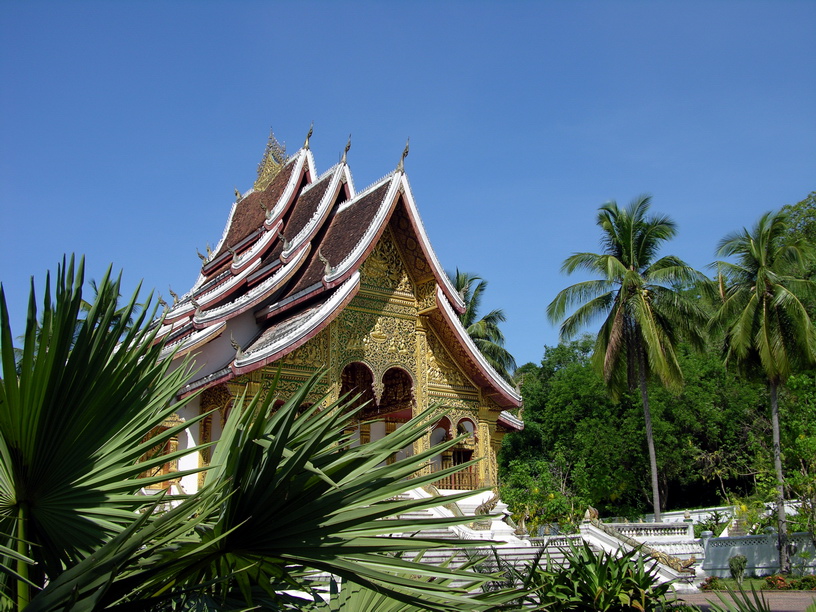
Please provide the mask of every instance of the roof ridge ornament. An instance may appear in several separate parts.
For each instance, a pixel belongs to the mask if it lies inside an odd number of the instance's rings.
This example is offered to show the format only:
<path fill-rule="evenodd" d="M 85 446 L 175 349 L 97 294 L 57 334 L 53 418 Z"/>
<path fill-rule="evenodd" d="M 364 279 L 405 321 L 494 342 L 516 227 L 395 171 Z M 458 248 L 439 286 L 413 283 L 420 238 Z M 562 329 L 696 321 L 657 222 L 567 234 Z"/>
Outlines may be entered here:
<path fill-rule="evenodd" d="M 273 131 L 271 129 L 263 157 L 258 166 L 257 173 L 257 178 L 253 187 L 257 191 L 262 191 L 266 189 L 288 160 L 285 143 L 280 143 L 276 138 Z"/>
<path fill-rule="evenodd" d="M 230 334 L 230 342 L 233 348 L 236 352 L 235 359 L 240 359 L 245 355 L 244 351 L 234 338 L 232 331 Z"/>
<path fill-rule="evenodd" d="M 162 307 L 162 316 L 163 316 L 168 312 L 169 308 L 168 304 L 167 303 L 160 294 L 159 294 L 157 302 L 157 305 Z"/>
<path fill-rule="evenodd" d="M 335 269 L 330 263 L 326 257 L 322 253 L 321 247 L 318 247 L 318 257 L 320 261 L 324 264 L 325 268 L 325 276 L 328 276 L 334 273 Z"/>
<path fill-rule="evenodd" d="M 397 167 L 398 172 L 404 172 L 404 163 L 405 159 L 408 155 L 409 151 L 409 146 L 410 138 L 408 138 L 399 163 Z"/>
<path fill-rule="evenodd" d="M 200 249 L 196 248 L 196 253 L 202 262 L 202 263 L 206 263 L 207 259 L 207 256 L 203 255 L 199 250 Z"/>
<path fill-rule="evenodd" d="M 243 199 L 243 195 L 237 187 L 234 187 L 234 194 L 236 198 L 236 202 L 238 202 Z"/>
<path fill-rule="evenodd" d="M 349 134 L 348 140 L 346 145 L 345 146 L 343 154 L 341 161 L 341 164 L 345 165 L 347 162 L 347 155 L 351 147 L 351 134 Z"/>
<path fill-rule="evenodd" d="M 290 246 L 291 246 L 289 241 L 287 240 L 282 232 L 278 231 L 278 236 L 281 241 L 283 245 L 283 250 L 285 251 L 289 250 Z"/>
<path fill-rule="evenodd" d="M 310 146 L 309 142 L 311 137 L 313 134 L 314 121 L 312 121 L 308 132 L 303 146 L 302 148 L 306 150 L 309 150 Z"/>
<path fill-rule="evenodd" d="M 175 293 L 170 286 L 168 286 L 169 292 L 171 296 L 173 299 L 173 306 L 175 307 L 179 302 L 179 298 L 178 294 Z"/>

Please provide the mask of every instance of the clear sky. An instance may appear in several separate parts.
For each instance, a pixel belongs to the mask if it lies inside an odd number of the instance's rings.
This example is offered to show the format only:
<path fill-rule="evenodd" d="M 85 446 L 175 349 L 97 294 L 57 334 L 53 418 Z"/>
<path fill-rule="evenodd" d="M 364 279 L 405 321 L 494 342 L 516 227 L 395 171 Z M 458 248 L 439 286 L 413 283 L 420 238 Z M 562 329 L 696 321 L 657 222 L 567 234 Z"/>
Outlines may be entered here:
<path fill-rule="evenodd" d="M 562 276 L 559 264 L 574 251 L 599 250 L 596 209 L 611 198 L 623 205 L 642 192 L 653 194 L 653 211 L 671 214 L 680 231 L 667 250 L 701 269 L 714 259 L 715 244 L 726 233 L 754 223 L 762 212 L 802 200 L 816 184 L 816 1 L 550 2 L 16 2 L 0 1 L 0 271 L 17 333 L 21 333 L 30 276 L 41 278 L 66 253 L 86 254 L 89 278 L 99 278 L 107 264 L 123 269 L 128 289 L 140 280 L 167 296 L 168 285 L 181 294 L 196 280 L 200 262 L 195 251 L 220 240 L 235 188 L 250 189 L 270 128 L 294 152 L 314 120 L 313 150 L 320 173 L 337 161 L 350 132 L 354 143 L 348 158 L 358 191 L 394 168 L 408 136 L 412 147 L 405 166 L 426 228 L 443 266 L 478 273 L 490 282 L 485 307 L 505 309 L 507 346 L 520 363 L 540 360 L 545 345 L 556 345 L 559 333 L 546 321 L 545 308 L 560 289 L 580 279 Z"/>

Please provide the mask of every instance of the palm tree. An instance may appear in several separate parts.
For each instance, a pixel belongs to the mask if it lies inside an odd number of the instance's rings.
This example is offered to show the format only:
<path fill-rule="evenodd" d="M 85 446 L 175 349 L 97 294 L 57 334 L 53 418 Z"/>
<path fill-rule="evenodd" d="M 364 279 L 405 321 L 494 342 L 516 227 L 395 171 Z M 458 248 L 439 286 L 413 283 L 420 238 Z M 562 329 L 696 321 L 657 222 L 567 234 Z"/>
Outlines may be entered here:
<path fill-rule="evenodd" d="M 806 270 L 806 262 L 815 256 L 813 244 L 805 240 L 787 244 L 789 230 L 786 214 L 769 212 L 763 215 L 751 231 L 745 228 L 723 238 L 718 245 L 717 256 L 735 258 L 736 262 L 717 261 L 722 302 L 710 325 L 725 332 L 725 363 L 733 362 L 749 374 L 759 374 L 767 380 L 770 394 L 774 464 L 777 482 L 777 509 L 780 567 L 783 572 L 791 570 L 787 545 L 787 529 L 784 506 L 784 480 L 781 455 L 778 398 L 778 390 L 796 369 L 810 367 L 816 362 L 816 331 L 805 304 L 816 299 L 816 282 L 796 276 L 793 272 Z"/>
<path fill-rule="evenodd" d="M 676 234 L 675 223 L 668 216 L 648 216 L 650 196 L 639 196 L 623 210 L 613 201 L 601 206 L 596 222 L 602 231 L 603 253 L 575 253 L 563 262 L 562 271 L 570 274 L 580 269 L 599 275 L 600 279 L 581 282 L 562 290 L 548 306 L 547 315 L 552 322 L 561 321 L 570 307 L 579 306 L 560 326 L 561 340 L 569 340 L 594 319 L 605 317 L 597 337 L 591 362 L 602 376 L 613 399 L 618 399 L 623 391 L 639 388 L 643 406 L 651 475 L 651 483 L 655 521 L 660 521 L 660 502 L 657 465 L 646 381 L 654 374 L 666 388 L 678 389 L 684 379 L 674 350 L 681 337 L 699 348 L 704 345 L 705 314 L 681 289 L 700 281 L 705 277 L 674 256 L 656 257 L 660 246 Z"/>
<path fill-rule="evenodd" d="M 482 297 L 487 287 L 487 281 L 476 275 L 460 271 L 457 267 L 455 275 L 448 274 L 455 288 L 465 303 L 465 310 L 459 317 L 468 334 L 487 361 L 506 381 L 512 382 L 511 373 L 516 369 L 516 363 L 513 357 L 504 347 L 505 339 L 498 325 L 506 320 L 505 315 L 501 309 L 495 309 L 478 319 Z"/>

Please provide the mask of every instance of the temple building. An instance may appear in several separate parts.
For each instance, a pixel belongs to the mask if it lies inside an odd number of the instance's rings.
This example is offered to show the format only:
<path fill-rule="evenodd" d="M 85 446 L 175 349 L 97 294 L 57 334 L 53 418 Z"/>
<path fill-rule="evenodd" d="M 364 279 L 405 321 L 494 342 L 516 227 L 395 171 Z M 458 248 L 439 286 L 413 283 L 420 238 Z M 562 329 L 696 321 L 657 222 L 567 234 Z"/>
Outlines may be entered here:
<path fill-rule="evenodd" d="M 348 145 L 341 161 L 319 175 L 307 140 L 291 157 L 271 136 L 253 188 L 241 195 L 237 190 L 220 243 L 203 255 L 200 275 L 190 290 L 167 309 L 158 337 L 166 339 L 165 353 L 179 363 L 184 355 L 192 355 L 198 372 L 182 394 L 196 397 L 178 414 L 181 419 L 215 408 L 219 410 L 173 444 L 185 449 L 219 437 L 231 403 L 241 393 L 255 394 L 281 369 L 281 391 L 292 391 L 318 369 L 327 369 L 319 391 L 335 398 L 350 392 L 368 402 L 357 428 L 360 444 L 387 435 L 420 411 L 436 403 L 448 411 L 424 438 L 403 453 L 416 452 L 462 433 L 470 434 L 463 442 L 437 459 L 431 470 L 484 457 L 484 461 L 436 483 L 439 489 L 470 489 L 497 484 L 496 456 L 504 433 L 524 427 L 509 411 L 520 406 L 520 394 L 491 368 L 458 320 L 465 305 L 436 258 L 420 218 L 404 168 L 407 147 L 396 169 L 364 190 L 356 191 L 347 161 Z M 207 464 L 207 451 L 192 453 L 166 471 Z M 198 488 L 197 476 L 186 476 L 180 483 L 187 492 Z"/>

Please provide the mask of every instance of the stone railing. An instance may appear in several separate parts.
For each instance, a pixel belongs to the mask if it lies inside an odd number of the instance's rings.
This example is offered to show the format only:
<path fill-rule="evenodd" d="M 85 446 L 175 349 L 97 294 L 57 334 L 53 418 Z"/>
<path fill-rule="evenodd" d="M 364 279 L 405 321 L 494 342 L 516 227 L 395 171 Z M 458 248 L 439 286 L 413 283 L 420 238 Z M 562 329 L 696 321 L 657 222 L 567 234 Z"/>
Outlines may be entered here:
<path fill-rule="evenodd" d="M 745 571 L 747 575 L 757 574 L 759 575 L 772 573 L 779 570 L 779 564 L 776 533 L 766 533 L 768 534 L 731 537 L 702 537 L 701 542 L 705 551 L 703 569 L 706 574 L 721 577 L 730 577 L 729 560 L 734 556 L 740 554 L 745 556 L 747 560 Z M 793 572 L 816 573 L 816 549 L 807 533 L 789 533 L 789 545 L 791 549 L 791 561 Z"/>
<path fill-rule="evenodd" d="M 614 524 L 606 524 L 623 535 L 642 541 L 647 540 L 677 538 L 694 538 L 694 529 L 692 523 L 638 523 Z"/>

